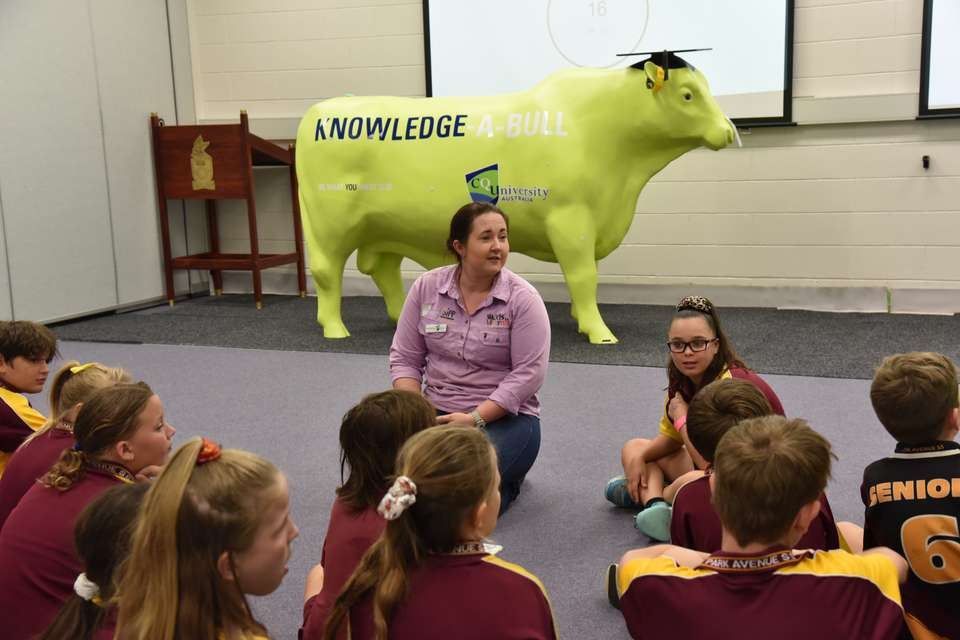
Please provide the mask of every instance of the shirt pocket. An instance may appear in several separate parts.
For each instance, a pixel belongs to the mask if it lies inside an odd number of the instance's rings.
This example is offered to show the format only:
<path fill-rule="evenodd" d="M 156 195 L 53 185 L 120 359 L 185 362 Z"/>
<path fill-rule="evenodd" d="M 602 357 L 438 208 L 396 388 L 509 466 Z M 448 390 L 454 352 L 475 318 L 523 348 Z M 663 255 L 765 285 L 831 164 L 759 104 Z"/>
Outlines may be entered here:
<path fill-rule="evenodd" d="M 481 332 L 480 341 L 484 347 L 499 348 L 510 348 L 510 331 L 501 329 L 499 330 L 489 329 L 485 329 Z"/>

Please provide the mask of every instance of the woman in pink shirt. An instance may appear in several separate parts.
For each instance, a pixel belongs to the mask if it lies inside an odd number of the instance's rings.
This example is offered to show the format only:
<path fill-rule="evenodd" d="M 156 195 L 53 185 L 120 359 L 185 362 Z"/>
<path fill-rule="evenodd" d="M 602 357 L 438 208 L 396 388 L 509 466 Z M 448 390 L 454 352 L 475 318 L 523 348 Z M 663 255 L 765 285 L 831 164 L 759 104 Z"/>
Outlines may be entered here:
<path fill-rule="evenodd" d="M 437 407 L 441 424 L 469 425 L 484 429 L 497 450 L 501 478 L 501 514 L 519 494 L 521 483 L 537 457 L 540 444 L 539 402 L 537 394 L 545 378 L 550 348 L 550 325 L 543 300 L 534 287 L 504 266 L 509 253 L 509 219 L 498 207 L 489 204 L 473 203 L 461 207 L 452 218 L 447 246 L 457 259 L 457 264 L 428 271 L 417 279 L 407 296 L 390 351 L 391 376 L 394 388 L 422 393 Z"/>

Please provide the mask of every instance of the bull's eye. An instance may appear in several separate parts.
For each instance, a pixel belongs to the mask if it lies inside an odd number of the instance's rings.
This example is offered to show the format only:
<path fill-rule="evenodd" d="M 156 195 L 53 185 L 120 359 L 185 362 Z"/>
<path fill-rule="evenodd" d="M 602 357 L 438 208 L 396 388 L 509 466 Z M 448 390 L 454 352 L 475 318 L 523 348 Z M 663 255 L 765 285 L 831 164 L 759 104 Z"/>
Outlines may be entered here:
<path fill-rule="evenodd" d="M 691 102 L 693 99 L 693 93 L 689 91 L 684 91 L 682 95 L 684 101 Z"/>

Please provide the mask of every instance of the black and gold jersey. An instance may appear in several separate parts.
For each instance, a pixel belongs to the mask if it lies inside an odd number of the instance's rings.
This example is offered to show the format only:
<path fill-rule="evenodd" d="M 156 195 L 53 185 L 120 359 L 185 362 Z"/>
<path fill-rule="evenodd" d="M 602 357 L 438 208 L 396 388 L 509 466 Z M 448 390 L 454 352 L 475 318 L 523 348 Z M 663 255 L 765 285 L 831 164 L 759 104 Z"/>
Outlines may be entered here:
<path fill-rule="evenodd" d="M 950 638 L 960 638 L 960 575 L 960 444 L 950 441 L 936 441 L 919 445 L 898 444 L 893 456 L 876 461 L 865 468 L 861 493 L 865 508 L 864 547 L 886 546 L 895 550 L 906 558 L 910 566 L 908 581 L 902 588 L 903 608 L 935 633 Z"/>

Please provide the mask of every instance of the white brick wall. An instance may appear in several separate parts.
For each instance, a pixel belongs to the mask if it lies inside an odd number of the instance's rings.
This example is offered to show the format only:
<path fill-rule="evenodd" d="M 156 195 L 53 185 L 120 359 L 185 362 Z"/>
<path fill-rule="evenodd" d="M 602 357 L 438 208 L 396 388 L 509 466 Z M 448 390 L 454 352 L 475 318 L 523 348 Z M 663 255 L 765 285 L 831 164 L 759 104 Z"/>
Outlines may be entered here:
<path fill-rule="evenodd" d="M 836 308 L 884 308 L 889 287 L 895 309 L 960 310 L 960 120 L 916 122 L 922 3 L 918 0 L 797 0 L 795 16 L 794 114 L 800 126 L 753 130 L 743 136 L 744 148 L 691 152 L 664 169 L 641 194 L 634 223 L 620 248 L 600 263 L 602 298 L 635 300 L 640 289 L 644 300 L 667 302 L 681 289 L 724 287 L 728 304 L 783 304 Z M 272 138 L 293 138 L 299 118 L 314 101 L 341 94 L 423 96 L 424 90 L 422 7 L 420 0 L 191 0 L 191 31 L 199 121 L 235 120 L 241 107 L 248 109 L 256 132 Z M 257 171 L 262 251 L 287 251 L 291 242 L 289 192 L 283 171 Z M 514 254 L 510 266 L 539 284 L 550 297 L 563 296 L 559 267 Z M 222 226 L 225 248 L 246 249 L 243 208 L 230 204 Z M 346 292 L 373 292 L 372 285 L 349 263 Z M 837 288 L 868 292 L 865 297 L 837 302 Z M 296 289 L 288 273 L 268 282 L 285 291 Z M 250 287 L 242 275 L 232 281 L 235 287 Z M 921 156 L 931 156 L 930 170 L 921 169 Z M 758 299 L 751 289 L 769 292 Z M 419 269 L 408 263 L 410 278 Z"/>

